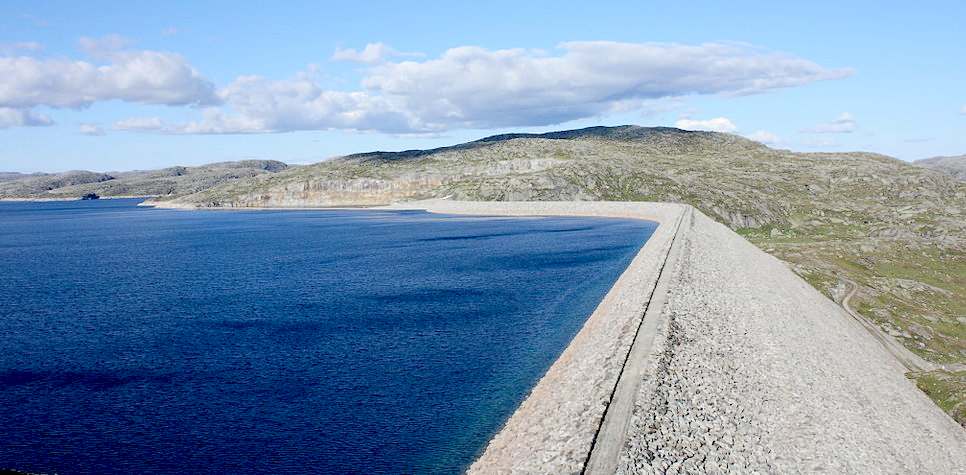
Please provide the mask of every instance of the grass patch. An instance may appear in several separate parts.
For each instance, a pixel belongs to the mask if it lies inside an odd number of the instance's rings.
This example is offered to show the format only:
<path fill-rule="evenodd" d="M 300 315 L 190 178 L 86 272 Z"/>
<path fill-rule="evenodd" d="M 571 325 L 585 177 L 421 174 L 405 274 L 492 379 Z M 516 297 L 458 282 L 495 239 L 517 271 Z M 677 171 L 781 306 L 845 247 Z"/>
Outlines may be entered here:
<path fill-rule="evenodd" d="M 924 392 L 942 409 L 961 425 L 966 426 L 966 372 L 949 372 L 940 370 L 931 372 L 914 374 L 911 375 L 920 389 Z"/>

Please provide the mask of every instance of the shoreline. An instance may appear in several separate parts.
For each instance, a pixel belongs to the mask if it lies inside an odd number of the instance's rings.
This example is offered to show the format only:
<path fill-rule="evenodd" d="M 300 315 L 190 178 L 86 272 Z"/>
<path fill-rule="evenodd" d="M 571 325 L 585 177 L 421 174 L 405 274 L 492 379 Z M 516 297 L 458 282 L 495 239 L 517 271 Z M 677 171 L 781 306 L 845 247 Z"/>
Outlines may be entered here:
<path fill-rule="evenodd" d="M 371 205 L 347 206 L 343 205 L 333 206 L 313 206 L 271 207 L 202 207 L 191 205 L 169 202 L 148 202 L 146 201 L 138 204 L 138 206 L 161 209 L 195 211 L 303 211 L 347 210 L 358 210 L 389 209 L 392 205 Z"/>
<path fill-rule="evenodd" d="M 23 198 L 9 197 L 7 198 L 0 198 L 0 202 L 60 202 L 83 201 L 97 201 L 95 200 L 85 200 L 80 197 L 59 197 L 41 198 L 35 197 Z M 148 199 L 156 196 L 124 195 L 118 195 L 116 196 L 108 196 L 98 197 L 97 200 L 128 199 Z"/>

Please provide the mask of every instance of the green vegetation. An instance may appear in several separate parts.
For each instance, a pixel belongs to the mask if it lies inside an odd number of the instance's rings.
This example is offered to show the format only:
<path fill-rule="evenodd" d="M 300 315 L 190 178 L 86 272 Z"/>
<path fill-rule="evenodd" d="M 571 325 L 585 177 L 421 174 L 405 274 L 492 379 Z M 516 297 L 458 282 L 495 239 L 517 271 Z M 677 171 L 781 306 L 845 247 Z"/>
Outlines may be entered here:
<path fill-rule="evenodd" d="M 962 424 L 966 421 L 966 372 L 959 372 L 936 371 L 913 375 L 918 387 L 928 395 L 945 411 Z"/>

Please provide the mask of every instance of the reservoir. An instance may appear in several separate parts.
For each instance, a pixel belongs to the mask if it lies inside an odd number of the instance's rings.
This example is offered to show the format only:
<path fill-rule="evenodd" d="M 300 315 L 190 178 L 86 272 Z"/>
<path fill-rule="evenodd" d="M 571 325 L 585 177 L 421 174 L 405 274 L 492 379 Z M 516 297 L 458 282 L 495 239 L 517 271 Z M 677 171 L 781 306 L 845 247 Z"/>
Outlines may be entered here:
<path fill-rule="evenodd" d="M 465 470 L 558 356 L 657 226 L 640 220 L 567 217 L 477 217 L 380 210 L 175 211 L 137 207 L 138 200 L 96 200 L 69 202 L 0 202 L 0 376 L 0 468 L 59 473 L 401 473 L 451 473 Z"/>

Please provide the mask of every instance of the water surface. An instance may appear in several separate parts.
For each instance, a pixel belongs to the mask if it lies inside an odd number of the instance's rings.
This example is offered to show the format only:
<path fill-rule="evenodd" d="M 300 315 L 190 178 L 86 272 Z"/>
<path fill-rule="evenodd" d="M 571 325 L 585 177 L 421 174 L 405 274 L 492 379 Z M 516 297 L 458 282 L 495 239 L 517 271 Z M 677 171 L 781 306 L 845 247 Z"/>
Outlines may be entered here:
<path fill-rule="evenodd" d="M 175 211 L 138 208 L 134 199 L 84 202 L 0 203 L 0 382 L 0 468 L 63 473 L 150 472 L 313 472 L 336 473 L 458 472 L 466 467 L 557 357 L 654 229 L 654 223 L 617 219 L 461 217 L 412 212 L 352 211 Z"/>

